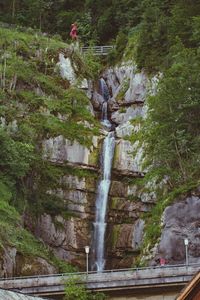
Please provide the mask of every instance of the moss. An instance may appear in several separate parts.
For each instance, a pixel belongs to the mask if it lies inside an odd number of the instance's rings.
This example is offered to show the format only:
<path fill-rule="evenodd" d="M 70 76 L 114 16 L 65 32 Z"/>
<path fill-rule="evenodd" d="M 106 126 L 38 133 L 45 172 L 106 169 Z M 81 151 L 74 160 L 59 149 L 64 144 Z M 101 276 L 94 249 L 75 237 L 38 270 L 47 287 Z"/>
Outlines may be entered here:
<path fill-rule="evenodd" d="M 99 160 L 99 148 L 93 148 L 93 151 L 90 152 L 89 159 L 89 164 L 92 165 L 98 166 Z"/>
<path fill-rule="evenodd" d="M 116 144 L 114 152 L 113 161 L 113 166 L 114 166 L 117 164 L 115 163 L 119 161 L 120 150 L 119 152 L 119 146 L 120 145 Z"/>
<path fill-rule="evenodd" d="M 64 174 L 70 174 L 76 176 L 80 178 L 92 179 L 96 179 L 98 176 L 97 172 L 95 171 L 97 170 L 94 170 L 84 169 L 77 166 L 77 167 L 74 166 L 72 167 L 68 165 L 67 165 L 60 166 L 61 169 Z"/>
<path fill-rule="evenodd" d="M 112 249 L 115 249 L 116 247 L 117 242 L 120 234 L 121 226 L 122 225 L 114 225 L 113 227 L 111 240 L 112 242 L 111 241 L 112 245 Z"/>
<path fill-rule="evenodd" d="M 121 107 L 119 110 L 119 113 L 126 113 L 127 109 L 125 107 Z"/>
<path fill-rule="evenodd" d="M 140 197 L 136 195 L 130 195 L 128 196 L 128 200 L 130 200 L 132 202 L 139 202 L 140 201 Z"/>
<path fill-rule="evenodd" d="M 127 92 L 127 91 L 129 87 L 129 82 L 128 80 L 124 80 L 123 83 L 122 87 L 121 87 L 120 91 L 117 95 L 116 99 L 118 102 L 122 102 L 126 92 Z"/>
<path fill-rule="evenodd" d="M 117 209 L 117 208 L 119 201 L 120 198 L 116 197 L 112 197 L 111 200 L 111 209 Z"/>
<path fill-rule="evenodd" d="M 89 191 L 96 191 L 96 187 L 97 177 L 99 175 L 95 174 L 97 176 L 87 177 L 86 180 L 86 190 Z"/>

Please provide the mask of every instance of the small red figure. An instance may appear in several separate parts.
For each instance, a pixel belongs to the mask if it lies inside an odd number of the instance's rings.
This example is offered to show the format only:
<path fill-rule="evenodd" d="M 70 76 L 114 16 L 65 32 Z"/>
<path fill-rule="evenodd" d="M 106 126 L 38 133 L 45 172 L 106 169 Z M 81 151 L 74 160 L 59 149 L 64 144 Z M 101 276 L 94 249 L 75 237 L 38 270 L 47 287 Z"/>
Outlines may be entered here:
<path fill-rule="evenodd" d="M 71 25 L 71 28 L 70 35 L 73 40 L 76 40 L 77 38 L 77 24 L 75 23 Z"/>
<path fill-rule="evenodd" d="M 160 258 L 160 266 L 164 266 L 166 264 L 166 260 L 164 258 Z"/>

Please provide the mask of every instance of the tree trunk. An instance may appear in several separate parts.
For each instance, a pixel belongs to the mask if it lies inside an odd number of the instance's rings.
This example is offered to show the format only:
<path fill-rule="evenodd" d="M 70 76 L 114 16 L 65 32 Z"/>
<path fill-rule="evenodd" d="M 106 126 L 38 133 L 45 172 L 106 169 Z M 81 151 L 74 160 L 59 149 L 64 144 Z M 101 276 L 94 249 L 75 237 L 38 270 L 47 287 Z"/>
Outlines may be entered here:
<path fill-rule="evenodd" d="M 16 0 L 13 0 L 12 3 L 12 21 L 14 21 L 15 17 L 16 4 Z"/>

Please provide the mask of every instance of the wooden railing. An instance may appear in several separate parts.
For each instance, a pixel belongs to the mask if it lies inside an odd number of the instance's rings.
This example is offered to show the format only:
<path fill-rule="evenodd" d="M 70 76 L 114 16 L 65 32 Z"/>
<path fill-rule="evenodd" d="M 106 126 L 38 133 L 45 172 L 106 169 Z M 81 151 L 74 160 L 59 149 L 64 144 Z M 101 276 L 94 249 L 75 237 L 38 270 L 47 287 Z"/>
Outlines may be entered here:
<path fill-rule="evenodd" d="M 86 47 L 82 47 L 81 50 L 82 53 L 87 53 L 85 52 L 91 51 L 95 54 L 93 55 L 108 55 L 108 53 L 115 47 L 111 45 L 107 46 L 100 46 Z"/>

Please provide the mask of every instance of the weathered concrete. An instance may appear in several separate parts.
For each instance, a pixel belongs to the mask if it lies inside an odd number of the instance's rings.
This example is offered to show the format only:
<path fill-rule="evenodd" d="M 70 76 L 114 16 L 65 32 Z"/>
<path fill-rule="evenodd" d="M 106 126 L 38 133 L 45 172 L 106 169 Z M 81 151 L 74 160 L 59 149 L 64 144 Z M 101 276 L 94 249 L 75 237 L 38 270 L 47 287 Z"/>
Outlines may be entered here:
<path fill-rule="evenodd" d="M 65 274 L 58 274 L 46 276 L 31 277 L 3 279 L 0 280 L 0 287 L 5 289 L 16 290 L 20 291 L 25 294 L 28 294 L 51 297 L 55 295 L 63 295 L 64 291 L 64 283 L 74 276 L 78 284 L 86 284 L 87 288 L 93 291 L 101 291 L 116 298 L 110 298 L 113 299 L 118 299 L 117 296 L 126 296 L 124 295 L 135 297 L 138 295 L 149 295 L 150 292 L 159 295 L 160 291 L 162 296 L 163 292 L 180 291 L 183 287 L 200 269 L 200 265 L 191 265 L 189 266 L 170 266 L 141 269 L 132 269 L 126 270 L 110 271 L 99 273 L 91 273 L 87 275 L 85 273 Z M 169 298 L 156 298 L 159 299 L 171 299 Z M 140 299 L 149 299 L 147 298 L 137 298 Z"/>

